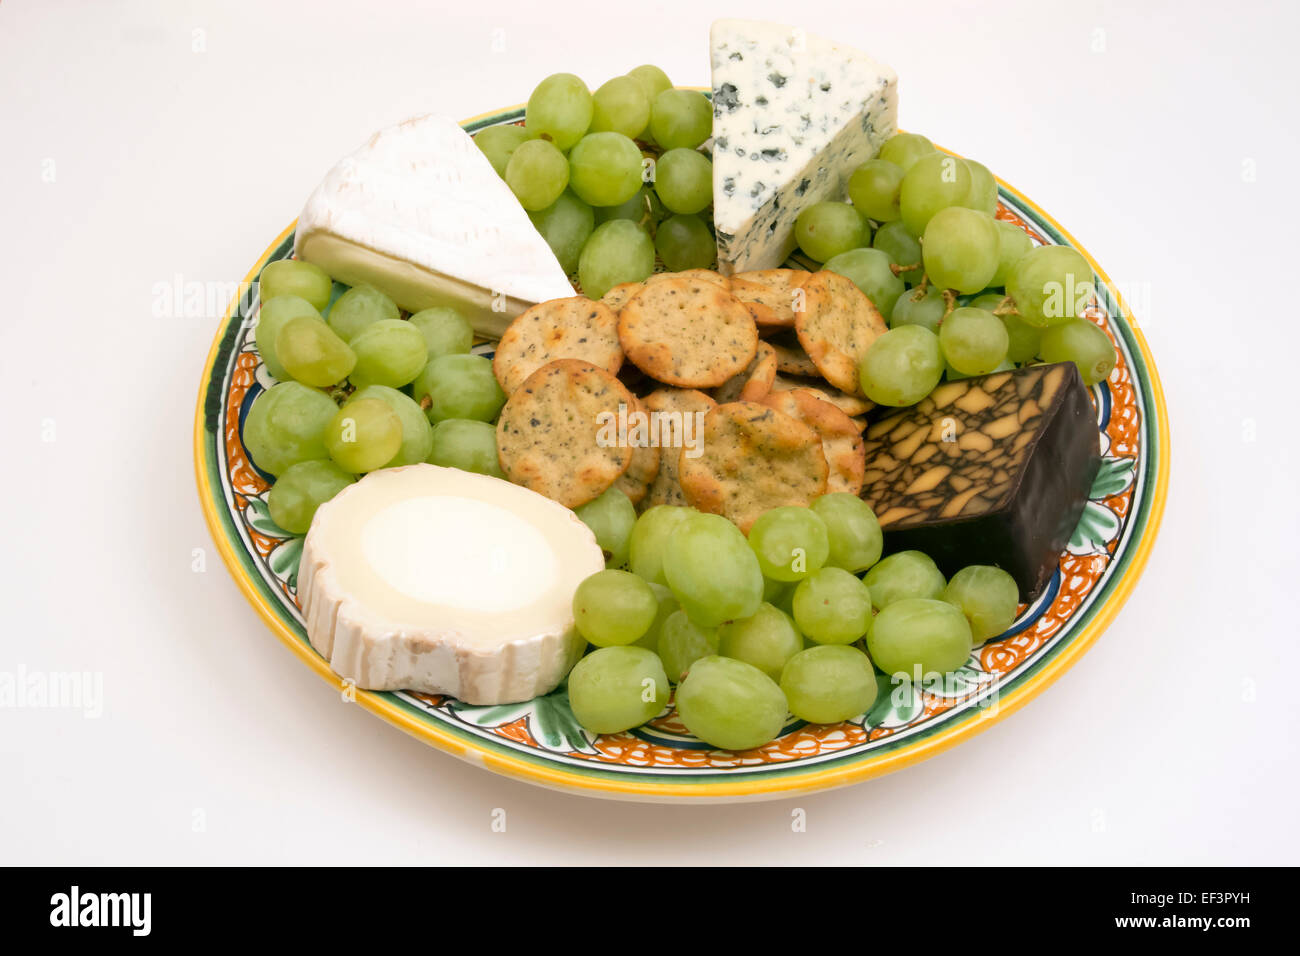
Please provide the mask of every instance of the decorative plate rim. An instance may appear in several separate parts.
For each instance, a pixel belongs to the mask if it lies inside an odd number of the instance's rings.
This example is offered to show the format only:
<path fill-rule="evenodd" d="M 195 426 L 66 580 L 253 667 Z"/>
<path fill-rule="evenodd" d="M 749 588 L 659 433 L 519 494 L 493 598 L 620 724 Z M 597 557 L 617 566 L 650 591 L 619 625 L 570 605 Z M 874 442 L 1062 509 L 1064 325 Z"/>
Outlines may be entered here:
<path fill-rule="evenodd" d="M 1051 215 L 999 178 L 999 188 L 1037 218 L 1037 222 L 1054 240 L 1077 249 L 1092 266 L 1114 304 L 1113 332 L 1123 339 L 1136 363 L 1131 376 L 1146 405 L 1145 432 L 1154 440 L 1144 443 L 1146 480 L 1142 497 L 1132 505 L 1137 526 L 1113 559 L 1120 564 L 1117 576 L 1102 586 L 1111 592 L 1091 607 L 1091 618 L 1036 668 L 1032 666 L 1010 689 L 999 692 L 998 706 L 992 710 L 969 708 L 919 738 L 907 735 L 864 753 L 847 754 L 832 763 L 814 762 L 800 768 L 799 761 L 769 765 L 770 772 L 742 773 L 726 781 L 727 770 L 716 771 L 710 780 L 645 772 L 632 775 L 593 765 L 579 767 L 559 762 L 545 750 L 528 755 L 474 736 L 461 736 L 421 716 L 421 712 L 395 694 L 353 690 L 285 623 L 263 592 L 264 582 L 252 575 L 218 480 L 213 477 L 218 436 L 206 428 L 213 397 L 213 373 L 241 323 L 233 321 L 241 302 L 264 265 L 295 231 L 296 219 L 273 240 L 247 275 L 223 317 L 206 358 L 200 384 L 193 431 L 195 475 L 203 516 L 219 553 L 241 592 L 275 635 L 326 682 L 384 720 L 440 750 L 503 775 L 556 790 L 590 796 L 651 802 L 721 802 L 775 799 L 845 786 L 910 766 L 958 744 L 1012 714 L 1050 686 L 1092 646 L 1127 602 L 1150 556 L 1161 525 L 1170 473 L 1169 421 L 1164 393 L 1150 348 L 1124 300 L 1094 258 Z M 508 120 L 520 105 L 479 114 L 460 123 L 470 129 Z"/>

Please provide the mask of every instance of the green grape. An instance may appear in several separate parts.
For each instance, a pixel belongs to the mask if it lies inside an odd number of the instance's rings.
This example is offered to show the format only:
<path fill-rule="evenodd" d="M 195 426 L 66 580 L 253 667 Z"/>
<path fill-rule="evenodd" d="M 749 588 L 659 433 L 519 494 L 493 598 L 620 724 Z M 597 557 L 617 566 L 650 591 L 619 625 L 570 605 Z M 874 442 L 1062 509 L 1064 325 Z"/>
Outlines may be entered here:
<path fill-rule="evenodd" d="M 582 636 L 597 646 L 628 645 L 642 637 L 653 623 L 658 607 L 658 601 L 646 582 L 636 575 L 618 569 L 606 569 L 586 577 L 576 589 L 572 603 L 575 625 Z"/>
<path fill-rule="evenodd" d="M 716 247 L 714 237 L 700 217 L 695 215 L 673 215 L 660 224 L 655 236 L 655 249 L 669 270 L 674 272 L 709 267 L 716 257 Z"/>
<path fill-rule="evenodd" d="M 827 528 L 829 548 L 826 564 L 855 573 L 862 572 L 879 561 L 883 545 L 883 535 L 878 521 L 871 507 L 857 495 L 846 492 L 837 492 L 820 496 L 812 502 L 811 507 L 823 520 Z"/>
<path fill-rule="evenodd" d="M 533 138 L 533 132 L 522 126 L 508 124 L 489 127 L 474 135 L 473 139 L 478 148 L 483 152 L 498 175 L 504 179 L 509 160 L 519 145 Z"/>
<path fill-rule="evenodd" d="M 745 662 L 719 656 L 708 656 L 696 661 L 677 691 L 676 704 L 678 716 L 693 735 L 716 748 L 737 751 L 748 750 L 763 746 L 781 733 L 787 714 L 786 700 L 777 683 L 760 670 Z"/>
<path fill-rule="evenodd" d="M 584 294 L 593 299 L 598 299 L 614 286 L 625 282 L 642 281 L 654 271 L 655 247 L 648 233 L 633 222 L 623 219 L 607 221 L 596 227 L 580 254 L 578 273 Z"/>
<path fill-rule="evenodd" d="M 1009 346 L 1009 335 L 1001 320 L 990 312 L 977 308 L 964 307 L 956 309 L 945 319 L 939 332 L 940 345 L 947 363 L 965 375 L 981 375 L 990 373 L 1006 359 Z"/>
<path fill-rule="evenodd" d="M 532 92 L 526 105 L 525 127 L 543 140 L 553 143 L 559 150 L 567 151 L 582 138 L 590 126 L 594 109 L 592 96 L 584 82 L 574 74 L 558 73 L 544 79 Z M 541 203 L 533 208 L 543 208 L 555 200 L 553 196 L 550 201 Z"/>
<path fill-rule="evenodd" d="M 1081 254 L 1067 246 L 1048 245 L 1035 247 L 1020 257 L 1008 275 L 1006 289 L 1013 299 L 1021 320 L 1038 327 L 1059 324 L 1081 316 L 1094 291 L 1092 270 Z"/>
<path fill-rule="evenodd" d="M 421 332 L 425 340 L 429 360 L 445 355 L 470 353 L 474 337 L 473 326 L 457 310 L 448 306 L 435 306 L 418 312 L 410 316 L 409 323 Z"/>
<path fill-rule="evenodd" d="M 1039 353 L 1043 360 L 1050 363 L 1070 361 L 1076 363 L 1085 385 L 1091 386 L 1107 379 L 1117 363 L 1118 356 L 1110 340 L 1101 328 L 1087 320 L 1077 319 L 1066 323 L 1052 326 L 1043 332 Z"/>
<path fill-rule="evenodd" d="M 867 245 L 871 240 L 870 226 L 859 211 L 852 206 L 839 202 L 826 201 L 811 204 L 799 213 L 795 225 L 795 237 L 799 247 L 807 256 L 820 262 L 825 262 L 844 252 Z"/>
<path fill-rule="evenodd" d="M 301 461 L 326 459 L 329 455 L 324 442 L 324 431 L 338 409 L 333 400 L 325 393 L 296 382 L 281 382 L 256 397 L 245 419 L 242 436 L 243 443 L 257 468 L 274 475 L 282 474 L 288 467 Z"/>
<path fill-rule="evenodd" d="M 625 135 L 615 132 L 595 132 L 585 136 L 574 146 L 569 155 L 569 184 L 575 194 L 584 201 L 596 206 L 612 206 L 621 204 L 636 196 L 642 185 L 642 154 L 634 142 Z"/>
<path fill-rule="evenodd" d="M 961 204 L 970 209 L 980 211 L 992 216 L 996 211 L 998 199 L 998 191 L 995 178 L 985 166 L 967 158 L 965 161 L 971 173 L 972 179 L 970 191 Z"/>
<path fill-rule="evenodd" d="M 774 604 L 783 597 L 786 591 L 792 589 L 793 585 L 789 582 L 775 580 L 764 577 L 763 602 Z"/>
<path fill-rule="evenodd" d="M 915 598 L 937 599 L 942 593 L 946 585 L 944 577 L 932 559 L 921 551 L 900 551 L 883 559 L 867 572 L 863 580 L 870 590 L 874 607 L 879 611 L 900 600 Z"/>
<path fill-rule="evenodd" d="M 427 363 L 427 344 L 420 329 L 403 320 L 382 320 L 367 327 L 353 337 L 349 344 L 356 356 L 356 363 L 349 377 L 353 384 L 361 387 L 371 384 L 385 385 L 395 388 L 411 383 Z"/>
<path fill-rule="evenodd" d="M 1006 285 L 1012 269 L 1019 260 L 1034 247 L 1033 241 L 1024 230 L 1010 222 L 995 220 L 999 238 L 999 258 L 998 267 L 988 285 L 1001 288 Z"/>
<path fill-rule="evenodd" d="M 661 93 L 672 88 L 672 83 L 663 70 L 654 65 L 646 64 L 633 68 L 627 75 L 636 80 L 651 103 Z"/>
<path fill-rule="evenodd" d="M 898 299 L 890 317 L 891 328 L 909 325 L 924 327 L 933 333 L 938 334 L 947 309 L 947 302 L 941 290 L 935 286 L 929 286 L 924 291 L 918 288 L 908 291 Z"/>
<path fill-rule="evenodd" d="M 890 330 L 873 342 L 862 361 L 860 369 L 860 384 L 868 398 L 880 405 L 899 407 L 915 404 L 929 394 L 941 379 L 944 367 L 938 336 L 920 325 L 905 325 Z"/>
<path fill-rule="evenodd" d="M 271 375 L 278 380 L 284 380 L 290 377 L 275 353 L 275 340 L 280 330 L 289 320 L 303 316 L 320 320 L 320 312 L 309 302 L 300 296 L 289 294 L 282 294 L 262 302 L 258 315 L 255 330 L 255 341 L 262 359 Z"/>
<path fill-rule="evenodd" d="M 778 679 L 792 715 L 810 723 L 832 724 L 863 714 L 871 708 L 877 693 L 877 682 L 871 660 L 856 647 L 841 645 L 820 645 L 801 650 L 790 658 Z"/>
<path fill-rule="evenodd" d="M 795 622 L 805 636 L 819 644 L 848 644 L 864 636 L 871 625 L 872 602 L 868 586 L 853 573 L 839 567 L 825 567 L 798 584 L 792 602 Z"/>
<path fill-rule="evenodd" d="M 702 212 L 712 201 L 712 163 L 707 157 L 693 149 L 678 148 L 669 150 L 661 155 L 655 167 L 655 190 L 665 207 L 673 213 L 692 214 Z"/>
<path fill-rule="evenodd" d="M 979 644 L 1006 631 L 1015 621 L 1019 603 L 1019 591 L 1015 579 L 1007 572 L 994 566 L 972 565 L 959 570 L 948 583 L 941 597 L 945 601 L 959 608 L 969 623 L 974 643 Z"/>
<path fill-rule="evenodd" d="M 991 313 L 1002 307 L 1006 297 L 1002 293 L 994 292 L 981 295 L 973 299 L 966 303 L 966 307 L 984 310 Z"/>
<path fill-rule="evenodd" d="M 376 399 L 384 402 L 396 413 L 400 421 L 402 438 L 398 452 L 383 467 L 396 467 L 419 463 L 427 460 L 433 445 L 433 430 L 419 405 L 406 394 L 394 388 L 382 385 L 371 385 L 359 389 L 351 396 L 347 404 L 359 400 Z"/>
<path fill-rule="evenodd" d="M 569 162 L 564 153 L 551 142 L 543 139 L 533 139 L 520 144 L 513 153 L 506 168 L 505 180 L 523 208 L 529 211 L 539 211 L 551 206 L 563 193 L 569 182 L 570 172 Z"/>
<path fill-rule="evenodd" d="M 318 387 L 327 387 L 338 383 L 348 376 L 356 364 L 356 354 L 323 320 L 304 315 L 289 319 L 280 329 L 276 336 L 274 350 L 287 373 L 294 379 L 306 385 Z"/>
<path fill-rule="evenodd" d="M 945 379 L 948 381 L 956 381 L 976 377 L 976 375 L 969 374 L 959 371 L 951 366 L 947 366 L 945 372 Z M 1016 367 L 1015 363 L 1005 360 L 992 370 L 992 372 L 998 372 L 1013 371 Z"/>
<path fill-rule="evenodd" d="M 999 316 L 1008 334 L 1009 342 L 1007 356 L 1008 360 L 1014 363 L 1025 363 L 1035 358 L 1040 352 L 1044 329 L 1027 324 L 1013 314 L 1004 314 Z"/>
<path fill-rule="evenodd" d="M 661 662 L 653 652 L 641 647 L 614 646 L 597 649 L 580 660 L 570 673 L 567 684 L 569 703 L 575 719 L 588 731 L 599 734 L 621 733 L 654 718 L 668 702 L 670 690 Z"/>
<path fill-rule="evenodd" d="M 899 166 L 906 174 L 919 159 L 936 152 L 935 148 L 929 139 L 919 134 L 907 133 L 897 133 L 881 147 L 879 158 Z"/>
<path fill-rule="evenodd" d="M 918 685 L 936 675 L 946 674 L 958 669 L 968 660 L 972 643 L 971 628 L 961 610 L 941 600 L 922 598 L 906 598 L 892 603 L 877 614 L 867 640 L 868 650 L 875 665 L 887 675 L 905 674 Z"/>
<path fill-rule="evenodd" d="M 655 619 L 646 633 L 634 643 L 634 646 L 643 647 L 655 652 L 659 653 L 660 637 L 668 618 L 679 610 L 679 606 L 670 589 L 664 585 L 648 582 L 650 587 L 658 602 L 658 607 Z"/>
<path fill-rule="evenodd" d="M 325 443 L 331 459 L 343 470 L 354 473 L 370 472 L 386 466 L 401 449 L 403 436 L 401 421 L 397 413 L 383 400 L 371 398 L 351 402 L 338 411 L 325 429 Z"/>
<path fill-rule="evenodd" d="M 923 260 L 926 273 L 937 286 L 968 294 L 977 292 L 986 287 L 996 271 L 998 263 L 999 236 L 993 219 L 984 213 L 958 206 L 954 206 L 937 211 L 926 226 L 923 239 Z"/>
<path fill-rule="evenodd" d="M 750 529 L 748 540 L 750 547 L 757 557 L 759 566 L 765 578 L 785 582 L 800 581 L 817 571 L 826 563 L 830 550 L 828 529 L 821 517 L 810 508 L 798 506 L 784 506 L 770 509 L 759 516 Z"/>
<path fill-rule="evenodd" d="M 693 621 L 685 611 L 678 609 L 671 613 L 663 622 L 659 637 L 657 651 L 671 682 L 678 683 L 698 659 L 717 653 L 720 640 L 717 626 L 703 626 Z"/>
<path fill-rule="evenodd" d="M 329 275 L 317 265 L 298 259 L 283 259 L 270 263 L 264 267 L 259 277 L 259 298 L 263 304 L 279 296 L 290 295 L 297 296 L 307 301 L 318 311 L 324 310 L 328 304 L 332 293 L 333 283 Z"/>
<path fill-rule="evenodd" d="M 900 267 L 899 275 L 909 287 L 917 285 L 921 280 L 923 273 L 921 247 L 918 239 L 909 232 L 905 224 L 900 220 L 883 223 L 876 232 L 871 245 L 888 255 L 891 264 Z"/>
<path fill-rule="evenodd" d="M 668 584 L 664 571 L 664 557 L 668 543 L 686 521 L 695 512 L 692 508 L 666 505 L 655 505 L 641 514 L 633 528 L 629 543 L 629 570 L 646 580 L 663 585 Z"/>
<path fill-rule="evenodd" d="M 302 535 L 308 531 L 313 517 L 320 505 L 328 501 L 343 488 L 355 481 L 354 476 L 343 471 L 330 461 L 310 460 L 296 463 L 285 470 L 270 490 L 267 497 L 268 510 L 272 519 L 279 527 L 293 535 Z"/>
<path fill-rule="evenodd" d="M 904 174 L 903 168 L 890 161 L 882 159 L 873 159 L 859 166 L 850 177 L 848 187 L 849 196 L 854 206 L 868 218 L 882 223 L 900 219 L 899 197 L 901 184 Z"/>
<path fill-rule="evenodd" d="M 651 99 L 640 81 L 630 75 L 611 79 L 598 88 L 593 95 L 593 111 L 590 129 L 594 131 L 613 131 L 634 139 L 640 137 L 649 123 Z"/>
<path fill-rule="evenodd" d="M 327 321 L 336 334 L 346 342 L 365 327 L 381 320 L 400 318 L 400 311 L 391 298 L 373 287 L 360 285 L 345 291 L 329 310 Z"/>
<path fill-rule="evenodd" d="M 882 316 L 889 316 L 905 290 L 904 280 L 893 273 L 888 255 L 880 250 L 872 248 L 856 248 L 836 255 L 824 263 L 822 268 L 850 278 L 875 306 Z"/>
<path fill-rule="evenodd" d="M 565 191 L 553 204 L 542 210 L 529 213 L 532 223 L 548 244 L 566 273 L 571 273 L 577 270 L 580 253 L 595 226 L 595 215 L 592 207 L 569 191 Z"/>
<path fill-rule="evenodd" d="M 697 622 L 706 626 L 715 626 L 731 619 L 748 617 L 755 613 L 762 600 L 763 577 L 758 560 L 741 531 L 729 520 L 719 515 L 693 513 L 675 529 L 664 549 L 663 570 L 666 581 L 684 610 Z"/>
<path fill-rule="evenodd" d="M 507 398 L 493 375 L 491 360 L 479 355 L 451 354 L 432 359 L 416 379 L 413 386 L 413 394 L 432 422 L 437 423 L 447 419 L 469 419 L 487 422 L 495 420 Z"/>
<path fill-rule="evenodd" d="M 652 191 L 649 186 L 643 184 L 636 194 L 626 201 L 616 206 L 598 207 L 593 208 L 594 220 L 596 225 L 615 219 L 622 219 L 631 221 L 638 224 L 643 224 L 650 215 L 650 206 Z"/>
<path fill-rule="evenodd" d="M 900 188 L 900 205 L 901 219 L 914 236 L 923 236 L 930 219 L 942 209 L 961 204 L 970 192 L 972 177 L 969 168 L 962 159 L 935 151 L 918 159 L 905 176 Z"/>
<path fill-rule="evenodd" d="M 616 568 L 627 563 L 632 531 L 637 519 L 635 508 L 626 494 L 617 487 L 612 486 L 599 496 L 575 509 L 575 513 L 592 530 L 598 544 L 604 551 L 607 567 Z"/>
<path fill-rule="evenodd" d="M 803 638 L 796 628 L 792 619 L 779 609 L 765 602 L 752 617 L 723 623 L 718 629 L 719 641 L 717 653 L 725 657 L 743 661 L 759 669 L 775 681 L 779 681 L 786 662 L 803 649 Z"/>
<path fill-rule="evenodd" d="M 504 479 L 505 475 L 499 464 L 495 426 L 483 421 L 451 418 L 442 420 L 432 427 L 432 438 L 431 447 L 426 459 L 429 463 Z"/>
<path fill-rule="evenodd" d="M 713 111 L 709 101 L 701 92 L 686 90 L 668 89 L 657 94 L 653 101 L 649 128 L 656 142 L 665 150 L 679 148 L 696 149 L 711 135 Z"/>

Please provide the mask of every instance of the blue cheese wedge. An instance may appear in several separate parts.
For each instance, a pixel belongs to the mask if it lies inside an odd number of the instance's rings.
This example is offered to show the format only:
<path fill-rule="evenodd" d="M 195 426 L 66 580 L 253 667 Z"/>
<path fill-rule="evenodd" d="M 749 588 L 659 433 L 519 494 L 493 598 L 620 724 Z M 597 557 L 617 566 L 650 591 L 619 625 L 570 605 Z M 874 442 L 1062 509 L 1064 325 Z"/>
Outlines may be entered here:
<path fill-rule="evenodd" d="M 711 31 L 714 204 L 719 270 L 724 274 L 779 267 L 794 248 L 794 223 L 800 211 L 815 202 L 844 199 L 848 177 L 859 164 L 873 158 L 897 127 L 897 75 L 863 53 L 790 27 L 762 22 L 729 19 L 715 22 Z"/>
<path fill-rule="evenodd" d="M 305 540 L 298 578 L 300 600 L 309 640 L 335 673 L 362 689 L 415 691 L 452 696 L 471 704 L 497 704 L 524 701 L 555 689 L 587 647 L 573 625 L 572 599 L 582 579 L 604 568 L 604 555 L 589 528 L 570 510 L 531 491 L 496 478 L 428 464 L 374 471 L 319 508 Z"/>
<path fill-rule="evenodd" d="M 498 338 L 516 315 L 537 302 L 574 295 L 572 286 L 556 258 L 510 190 L 472 140 L 455 121 L 427 114 L 374 134 L 361 148 L 338 163 L 310 196 L 297 222 L 295 255 L 320 266 L 336 280 L 351 285 L 372 284 L 409 311 L 447 304 L 462 311 L 480 334 Z"/>

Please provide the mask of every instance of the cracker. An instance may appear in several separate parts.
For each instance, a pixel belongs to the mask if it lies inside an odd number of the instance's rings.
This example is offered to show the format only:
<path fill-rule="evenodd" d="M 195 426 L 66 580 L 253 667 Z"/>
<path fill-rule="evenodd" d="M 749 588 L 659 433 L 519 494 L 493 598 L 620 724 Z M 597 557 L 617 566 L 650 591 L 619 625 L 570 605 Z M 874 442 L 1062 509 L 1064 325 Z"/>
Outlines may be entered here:
<path fill-rule="evenodd" d="M 707 283 L 729 291 L 731 280 L 715 271 L 703 269 L 691 269 L 678 272 L 665 272 L 653 274 L 645 280 L 643 284 L 650 284 L 674 278 L 683 278 L 694 281 Z"/>
<path fill-rule="evenodd" d="M 618 337 L 628 359 L 644 372 L 662 383 L 689 388 L 708 388 L 720 385 L 743 370 L 756 355 L 758 339 L 756 327 L 747 309 L 729 293 L 710 282 L 678 275 L 648 284 L 623 307 L 618 316 Z"/>
<path fill-rule="evenodd" d="M 823 379 L 807 377 L 795 377 L 777 373 L 771 391 L 784 391 L 794 388 L 808 389 L 831 403 L 851 417 L 864 415 L 877 406 L 868 399 L 846 393 L 831 387 Z"/>
<path fill-rule="evenodd" d="M 819 373 L 838 389 L 853 395 L 862 395 L 858 375 L 860 362 L 876 339 L 887 330 L 879 311 L 851 280 L 835 273 L 824 270 L 813 275 L 805 285 L 805 310 L 797 315 L 795 326 L 797 337 Z"/>
<path fill-rule="evenodd" d="M 645 497 L 661 466 L 661 449 L 651 442 L 649 434 L 630 441 L 632 456 L 627 470 L 615 481 L 614 486 L 623 492 L 635 506 L 642 501 Z M 629 417 L 635 411 L 644 416 L 648 414 L 642 402 L 634 396 L 632 404 L 628 407 Z"/>
<path fill-rule="evenodd" d="M 710 411 L 718 402 L 699 390 L 661 387 L 641 400 L 642 408 L 655 417 L 650 419 L 657 424 L 656 435 L 665 442 L 660 448 L 660 467 L 640 505 L 645 508 L 661 504 L 685 506 L 687 501 L 679 483 L 678 468 L 681 452 L 686 442 L 693 438 L 702 438 L 698 419 L 686 417 Z M 680 413 L 681 417 L 663 418 L 673 413 Z"/>
<path fill-rule="evenodd" d="M 802 305 L 802 294 L 795 296 L 797 292 L 813 274 L 800 269 L 771 269 L 737 273 L 731 277 L 730 292 L 746 305 L 759 328 L 760 334 L 782 329 L 794 328 L 796 308 Z"/>
<path fill-rule="evenodd" d="M 746 533 L 762 512 L 783 505 L 807 505 L 826 490 L 829 470 L 818 431 L 802 422 L 759 403 L 735 402 L 717 406 L 706 417 L 701 456 L 691 459 L 684 448 L 678 460 L 679 480 L 688 503 L 702 511 L 725 515 Z"/>
<path fill-rule="evenodd" d="M 724 403 L 738 400 L 759 402 L 772 388 L 777 371 L 777 358 L 775 350 L 766 342 L 760 341 L 754 358 L 743 371 L 713 390 L 713 397 L 717 402 Z"/>
<path fill-rule="evenodd" d="M 807 354 L 796 336 L 791 332 L 786 332 L 766 340 L 775 351 L 777 368 L 781 373 L 806 377 L 820 377 L 820 372 Z"/>
<path fill-rule="evenodd" d="M 762 403 L 815 429 L 820 437 L 823 453 L 829 469 L 826 487 L 826 493 L 841 492 L 857 494 L 862 490 L 865 470 L 865 450 L 860 428 L 847 414 L 810 390 L 798 389 L 770 393 Z"/>
<path fill-rule="evenodd" d="M 616 375 L 623 364 L 623 353 L 618 341 L 616 314 L 606 305 L 581 296 L 544 301 L 527 309 L 513 320 L 497 344 L 493 361 L 494 374 L 506 395 L 512 394 L 527 377 L 543 366 L 557 359 L 570 358 L 586 361 Z"/>
<path fill-rule="evenodd" d="M 618 313 L 628 300 L 634 296 L 643 286 L 643 282 L 628 282 L 614 286 L 607 291 L 600 301 L 606 305 L 613 313 Z"/>
<path fill-rule="evenodd" d="M 505 403 L 497 427 L 498 458 L 508 479 L 573 509 L 599 496 L 629 469 L 633 450 L 620 442 L 601 440 L 609 434 L 601 413 L 610 413 L 616 422 L 620 403 L 630 407 L 635 399 L 612 373 L 578 359 L 557 359 L 531 374 Z"/>

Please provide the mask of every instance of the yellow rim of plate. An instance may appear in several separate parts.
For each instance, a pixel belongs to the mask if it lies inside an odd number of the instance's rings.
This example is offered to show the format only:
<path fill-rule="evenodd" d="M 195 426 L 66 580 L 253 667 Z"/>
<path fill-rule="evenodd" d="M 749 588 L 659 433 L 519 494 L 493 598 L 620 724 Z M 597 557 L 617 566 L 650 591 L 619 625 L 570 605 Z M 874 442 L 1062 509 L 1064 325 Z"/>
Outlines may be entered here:
<path fill-rule="evenodd" d="M 733 782 L 671 782 L 597 777 L 588 772 L 538 763 L 478 746 L 419 718 L 379 694 L 353 690 L 357 704 L 427 744 L 503 775 L 555 789 L 597 796 L 670 802 L 778 798 L 841 787 L 905 768 L 942 752 L 1014 713 L 1051 685 L 1090 648 L 1127 602 L 1150 556 L 1162 521 L 1170 471 L 1169 425 L 1166 402 L 1154 359 L 1142 332 L 1113 283 L 1090 254 L 1057 221 L 1013 187 L 998 179 L 998 184 L 1047 223 L 1085 257 L 1110 292 L 1141 353 L 1155 408 L 1147 410 L 1157 421 L 1158 467 L 1145 531 L 1134 547 L 1123 576 L 1080 634 L 1032 676 L 1001 699 L 994 713 L 975 711 L 909 746 L 871 758 L 863 764 L 762 777 L 745 775 Z M 314 672 L 342 693 L 348 688 L 327 663 L 282 622 L 247 573 L 221 525 L 203 447 L 206 435 L 204 405 L 219 348 L 241 297 L 237 293 L 225 315 L 204 366 L 196 410 L 193 437 L 196 481 L 204 517 L 221 557 L 242 593 L 274 634 Z M 296 228 L 296 218 L 266 249 L 240 287 L 247 289 L 268 259 Z M 463 122 L 467 123 L 508 112 L 517 106 L 480 114 Z"/>

